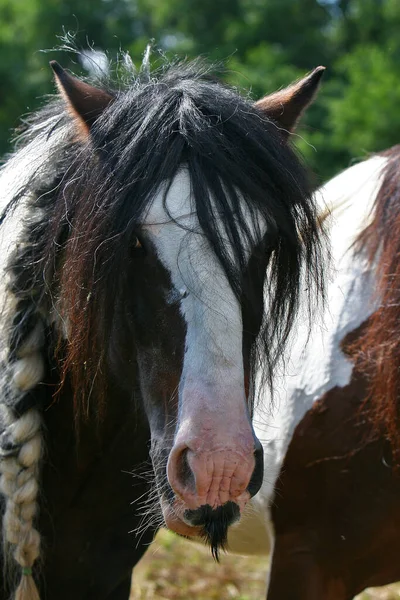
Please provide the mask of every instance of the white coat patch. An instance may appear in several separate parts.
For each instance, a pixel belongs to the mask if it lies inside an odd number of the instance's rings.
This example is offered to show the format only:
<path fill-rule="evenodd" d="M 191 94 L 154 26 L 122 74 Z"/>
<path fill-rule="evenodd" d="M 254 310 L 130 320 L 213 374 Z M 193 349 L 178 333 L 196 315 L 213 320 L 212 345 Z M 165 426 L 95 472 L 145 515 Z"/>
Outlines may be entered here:
<path fill-rule="evenodd" d="M 257 407 L 253 422 L 255 431 L 264 448 L 264 480 L 261 490 L 251 501 L 249 516 L 255 521 L 251 525 L 247 520 L 239 524 L 233 536 L 235 551 L 246 553 L 246 531 L 243 535 L 244 544 L 240 545 L 241 527 L 259 532 L 253 542 L 253 548 L 259 549 L 260 554 L 267 553 L 271 542 L 267 538 L 265 531 L 273 528 L 268 522 L 269 506 L 273 498 L 275 484 L 295 429 L 314 402 L 335 386 L 343 387 L 350 383 L 353 365 L 341 350 L 340 344 L 346 335 L 361 325 L 375 309 L 378 299 L 374 297 L 374 271 L 365 258 L 352 252 L 352 244 L 372 218 L 373 203 L 379 188 L 382 170 L 388 159 L 381 157 L 374 157 L 347 170 L 333 179 L 318 192 L 317 199 L 321 215 L 328 208 L 331 212 L 328 223 L 332 253 L 332 268 L 327 287 L 327 299 L 325 313 L 313 323 L 310 336 L 305 312 L 300 311 L 285 357 L 285 373 L 277 374 L 274 380 L 275 397 L 273 403 L 268 390 L 262 390 L 260 403 Z"/>

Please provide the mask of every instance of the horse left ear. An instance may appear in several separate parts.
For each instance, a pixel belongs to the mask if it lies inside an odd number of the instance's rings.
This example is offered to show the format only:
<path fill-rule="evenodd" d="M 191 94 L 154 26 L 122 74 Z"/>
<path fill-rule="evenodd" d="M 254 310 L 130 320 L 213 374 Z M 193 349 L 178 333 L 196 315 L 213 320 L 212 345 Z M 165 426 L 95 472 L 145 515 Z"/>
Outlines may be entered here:
<path fill-rule="evenodd" d="M 78 124 L 88 133 L 91 127 L 100 115 L 115 98 L 105 91 L 90 85 L 74 77 L 67 72 L 55 61 L 51 61 L 50 65 L 54 73 L 57 86 L 74 117 L 78 120 Z"/>
<path fill-rule="evenodd" d="M 310 74 L 288 87 L 273 94 L 267 96 L 257 101 L 254 105 L 263 112 L 267 117 L 272 119 L 278 123 L 283 129 L 285 136 L 294 130 L 297 123 L 302 114 L 307 107 L 313 100 L 318 90 L 321 78 L 326 67 L 320 66 L 313 70 Z"/>

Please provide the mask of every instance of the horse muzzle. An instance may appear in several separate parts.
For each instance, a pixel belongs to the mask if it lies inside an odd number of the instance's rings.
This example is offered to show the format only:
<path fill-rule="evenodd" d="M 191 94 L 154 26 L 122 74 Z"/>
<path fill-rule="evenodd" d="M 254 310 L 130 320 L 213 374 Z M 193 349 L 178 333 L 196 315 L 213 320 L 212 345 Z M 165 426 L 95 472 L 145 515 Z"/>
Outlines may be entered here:
<path fill-rule="evenodd" d="M 168 479 L 175 498 L 162 503 L 165 522 L 168 528 L 181 535 L 192 537 L 202 537 L 211 547 L 214 557 L 218 560 L 218 551 L 226 545 L 228 528 L 240 519 L 247 503 L 261 486 L 263 475 L 263 451 L 260 442 L 252 436 L 251 441 L 244 446 L 247 452 L 235 445 L 235 449 L 228 447 L 196 452 L 185 444 L 175 444 L 170 453 L 167 468 Z"/>

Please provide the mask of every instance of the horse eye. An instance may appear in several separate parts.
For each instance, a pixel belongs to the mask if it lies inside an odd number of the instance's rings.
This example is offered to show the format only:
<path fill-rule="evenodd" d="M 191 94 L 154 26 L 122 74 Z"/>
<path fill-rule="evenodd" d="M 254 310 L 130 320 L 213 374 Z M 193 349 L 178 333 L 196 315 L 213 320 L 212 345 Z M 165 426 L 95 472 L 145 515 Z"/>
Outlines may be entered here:
<path fill-rule="evenodd" d="M 132 248 L 135 254 L 136 256 L 136 254 L 140 255 L 145 254 L 145 250 L 141 242 L 137 236 L 134 236 L 132 240 Z"/>

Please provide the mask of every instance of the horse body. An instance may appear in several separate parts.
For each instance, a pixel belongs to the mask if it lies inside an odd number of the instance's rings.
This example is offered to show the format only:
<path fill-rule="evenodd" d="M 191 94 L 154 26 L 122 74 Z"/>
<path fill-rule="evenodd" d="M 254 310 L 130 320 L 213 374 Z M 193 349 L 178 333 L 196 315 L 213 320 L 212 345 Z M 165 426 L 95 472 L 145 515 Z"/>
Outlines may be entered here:
<path fill-rule="evenodd" d="M 367 587 L 387 584 L 400 579 L 398 542 L 400 481 L 398 476 L 396 439 L 391 438 L 386 414 L 394 415 L 398 404 L 398 392 L 390 393 L 390 375 L 399 357 L 391 337 L 396 337 L 396 321 L 385 321 L 388 311 L 396 310 L 397 303 L 387 297 L 395 288 L 396 275 L 389 258 L 396 255 L 395 239 L 390 236 L 397 226 L 399 167 L 398 150 L 394 149 L 381 156 L 376 156 L 349 169 L 329 182 L 318 194 L 322 216 L 326 204 L 331 214 L 325 212 L 332 250 L 332 275 L 328 283 L 326 308 L 321 322 L 315 322 L 310 334 L 299 318 L 293 343 L 288 347 L 286 374 L 274 380 L 277 393 L 276 410 L 268 415 L 263 402 L 254 424 L 265 451 L 265 476 L 262 491 L 251 501 L 264 507 L 258 512 L 264 519 L 269 506 L 271 539 L 273 548 L 267 600 L 283 599 L 349 600 Z M 390 365 L 386 381 L 378 374 L 383 362 Z M 376 319 L 381 319 L 382 340 L 376 335 Z M 382 397 L 377 399 L 377 371 Z"/>
<path fill-rule="evenodd" d="M 350 382 L 353 366 L 341 347 L 344 337 L 359 327 L 375 309 L 377 300 L 374 296 L 373 266 L 364 255 L 355 253 L 353 247 L 358 237 L 371 221 L 373 214 L 373 203 L 379 184 L 382 168 L 386 162 L 385 158 L 377 157 L 355 166 L 329 182 L 319 193 L 320 214 L 331 213 L 326 217 L 330 236 L 332 257 L 332 271 L 328 284 L 326 308 L 321 320 L 316 319 L 310 333 L 302 314 L 298 320 L 295 337 L 289 347 L 286 357 L 286 370 L 283 377 L 276 377 L 277 405 L 270 419 L 261 413 L 257 422 L 265 422 L 266 426 L 259 425 L 257 429 L 262 439 L 268 440 L 264 445 L 267 455 L 271 454 L 273 463 L 267 468 L 270 474 L 276 461 L 275 476 L 265 493 L 271 496 L 280 469 L 295 430 L 305 414 L 319 398 L 336 386 L 343 387 Z"/>

